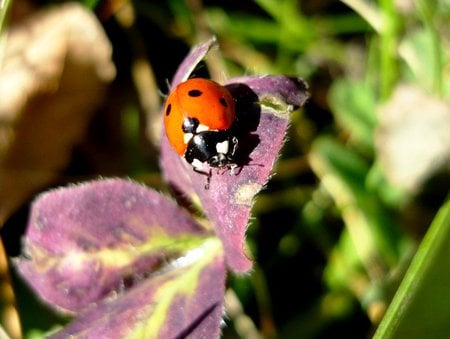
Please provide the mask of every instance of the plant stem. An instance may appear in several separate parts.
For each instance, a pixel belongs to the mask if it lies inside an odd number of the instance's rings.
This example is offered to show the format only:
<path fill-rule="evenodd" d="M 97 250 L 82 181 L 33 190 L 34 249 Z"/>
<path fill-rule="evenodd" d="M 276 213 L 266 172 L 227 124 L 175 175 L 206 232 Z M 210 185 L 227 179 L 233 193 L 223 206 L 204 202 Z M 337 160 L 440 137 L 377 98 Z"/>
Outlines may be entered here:
<path fill-rule="evenodd" d="M 434 16 L 436 8 L 436 4 L 434 1 L 422 0 L 417 0 L 416 4 L 418 12 L 421 16 L 431 40 L 431 49 L 433 61 L 432 63 L 433 71 L 432 69 L 433 81 L 433 89 L 439 96 L 443 96 L 443 68 L 442 53 L 439 33 L 436 28 L 433 21 Z"/>
<path fill-rule="evenodd" d="M 383 24 L 380 33 L 380 46 L 379 50 L 380 54 L 380 91 L 381 99 L 385 100 L 390 96 L 393 87 L 398 76 L 397 61 L 398 34 L 399 18 L 393 0 L 380 0 L 380 5 L 383 16 Z"/>

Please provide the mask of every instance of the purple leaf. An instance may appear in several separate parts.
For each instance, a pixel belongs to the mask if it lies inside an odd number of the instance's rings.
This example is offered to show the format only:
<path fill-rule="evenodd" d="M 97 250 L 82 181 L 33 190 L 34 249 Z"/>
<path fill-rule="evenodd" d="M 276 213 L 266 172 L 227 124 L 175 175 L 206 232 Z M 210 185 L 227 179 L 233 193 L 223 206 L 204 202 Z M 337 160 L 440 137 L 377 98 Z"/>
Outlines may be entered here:
<path fill-rule="evenodd" d="M 268 180 L 271 170 L 283 143 L 291 112 L 304 104 L 308 97 L 306 84 L 303 80 L 284 76 L 247 76 L 227 80 L 227 86 L 235 99 L 237 122 L 235 129 L 239 140 L 238 157 L 241 167 L 237 175 L 223 169 L 218 171 L 214 168 L 209 188 L 205 190 L 206 176 L 193 171 L 192 167 L 172 150 L 164 132 L 161 145 L 161 164 L 165 178 L 175 189 L 193 201 L 200 201 L 202 210 L 213 224 L 217 234 L 223 242 L 227 263 L 235 272 L 247 272 L 252 264 L 244 250 L 244 238 L 254 197 Z M 195 49 L 186 58 L 176 76 L 174 86 L 182 79 L 187 79 L 190 74 L 182 76 L 182 70 L 190 72 L 201 59 L 200 54 L 204 57 L 215 41 L 211 39 L 209 48 L 207 44 L 199 45 L 199 52 Z"/>
<path fill-rule="evenodd" d="M 223 260 L 221 244 L 217 237 L 205 242 L 203 247 L 188 253 L 183 262 L 171 269 L 162 272 L 151 279 L 147 279 L 128 291 L 119 298 L 103 301 L 95 308 L 86 310 L 75 320 L 58 333 L 54 334 L 51 338 L 55 339 L 72 337 L 101 338 L 183 338 L 187 337 L 198 338 L 218 338 L 220 333 L 220 325 L 223 314 L 225 275 L 226 271 Z"/>
<path fill-rule="evenodd" d="M 193 48 L 188 55 L 179 66 L 172 80 L 171 85 L 172 88 L 177 86 L 178 84 L 187 80 L 192 72 L 194 71 L 198 63 L 202 61 L 209 51 L 217 45 L 217 41 L 215 36 L 204 43 L 198 45 Z"/>
<path fill-rule="evenodd" d="M 95 181 L 76 186 L 54 190 L 42 195 L 34 202 L 24 243 L 24 256 L 16 261 L 19 270 L 32 287 L 37 291 L 41 298 L 56 307 L 71 312 L 77 312 L 81 309 L 108 296 L 115 295 L 139 281 L 153 272 L 169 264 L 171 260 L 181 257 L 187 252 L 203 244 L 208 238 L 203 229 L 195 223 L 189 215 L 183 211 L 173 202 L 154 191 L 133 182 L 117 179 Z"/>

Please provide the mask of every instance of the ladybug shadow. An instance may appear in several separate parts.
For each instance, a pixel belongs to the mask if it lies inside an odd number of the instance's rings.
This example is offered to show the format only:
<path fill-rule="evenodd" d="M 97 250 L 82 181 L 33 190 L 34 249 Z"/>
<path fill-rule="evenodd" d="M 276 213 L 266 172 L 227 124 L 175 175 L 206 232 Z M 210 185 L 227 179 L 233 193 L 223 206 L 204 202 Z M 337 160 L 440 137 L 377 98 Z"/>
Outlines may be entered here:
<path fill-rule="evenodd" d="M 259 99 L 255 92 L 248 86 L 242 83 L 233 83 L 225 86 L 229 90 L 233 97 L 235 105 L 235 119 L 231 129 L 232 134 L 237 137 L 239 143 L 236 151 L 235 158 L 236 164 L 240 166 L 248 165 L 252 159 L 250 157 L 251 152 L 257 147 L 260 142 L 260 139 L 258 135 L 254 133 L 257 129 L 259 125 L 261 114 L 261 108 L 258 102 Z"/>

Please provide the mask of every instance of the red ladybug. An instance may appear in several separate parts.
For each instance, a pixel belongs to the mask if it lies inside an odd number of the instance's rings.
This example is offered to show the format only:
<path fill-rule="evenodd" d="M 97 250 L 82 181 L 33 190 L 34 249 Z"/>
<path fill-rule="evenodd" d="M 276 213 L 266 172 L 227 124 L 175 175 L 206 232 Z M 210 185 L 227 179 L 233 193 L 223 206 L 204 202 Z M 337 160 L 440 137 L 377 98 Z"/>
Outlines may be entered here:
<path fill-rule="evenodd" d="M 171 145 L 178 154 L 186 159 L 193 167 L 195 171 L 208 175 L 208 180 L 211 173 L 204 168 L 206 163 L 210 166 L 219 168 L 228 167 L 235 168 L 235 156 L 238 144 L 238 138 L 232 134 L 231 128 L 235 119 L 235 107 L 233 97 L 226 88 L 213 81 L 201 78 L 194 78 L 181 83 L 168 95 L 164 110 L 164 119 L 166 134 Z"/>

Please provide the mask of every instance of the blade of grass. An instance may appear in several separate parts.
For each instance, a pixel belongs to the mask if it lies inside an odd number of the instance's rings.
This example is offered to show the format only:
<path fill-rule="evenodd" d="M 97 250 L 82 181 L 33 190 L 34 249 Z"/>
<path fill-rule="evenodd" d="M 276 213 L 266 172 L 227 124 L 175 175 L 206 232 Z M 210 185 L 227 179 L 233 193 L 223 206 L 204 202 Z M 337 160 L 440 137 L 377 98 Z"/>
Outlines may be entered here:
<path fill-rule="evenodd" d="M 390 94 L 398 76 L 397 52 L 399 24 L 400 17 L 397 13 L 397 9 L 393 0 L 379 0 L 379 8 L 366 1 L 362 0 L 340 0 L 351 8 L 367 21 L 379 35 L 379 48 L 380 68 L 379 72 L 380 76 L 380 93 L 382 99 L 387 99 Z"/>
<path fill-rule="evenodd" d="M 6 19 L 9 7 L 12 2 L 13 1 L 7 0 L 1 0 L 0 3 L 0 34 L 2 34 L 6 25 Z"/>
<path fill-rule="evenodd" d="M 370 3 L 366 1 L 360 0 L 340 0 L 346 5 L 351 8 L 363 18 L 372 26 L 375 31 L 380 32 L 383 26 L 382 17 L 379 11 L 375 6 Z"/>
<path fill-rule="evenodd" d="M 426 28 L 428 34 L 429 34 L 432 45 L 431 51 L 433 56 L 433 64 L 432 62 L 433 70 L 432 74 L 433 76 L 433 84 L 434 90 L 439 96 L 443 96 L 443 74 L 446 74 L 443 70 L 442 49 L 441 51 L 440 35 L 433 22 L 434 16 L 436 12 L 436 8 L 437 4 L 432 1 L 422 0 L 416 1 L 418 12 L 421 16 Z"/>
<path fill-rule="evenodd" d="M 387 312 L 375 334 L 374 339 L 427 338 L 447 338 L 450 331 L 449 315 L 450 311 L 450 269 L 450 198 L 439 211 L 422 242 Z"/>
<path fill-rule="evenodd" d="M 6 36 L 4 33 L 6 28 L 7 22 L 7 15 L 9 11 L 9 8 L 12 2 L 12 0 L 0 0 L 0 65 L 1 67 L 3 61 L 4 55 L 4 50 L 6 38 Z"/>
<path fill-rule="evenodd" d="M 398 38 L 399 23 L 400 17 L 397 12 L 395 4 L 393 0 L 380 0 L 380 6 L 383 16 L 383 25 L 380 34 L 380 45 L 379 49 L 380 55 L 380 92 L 382 100 L 386 100 L 390 95 L 398 77 L 397 53 L 399 37 Z"/>

